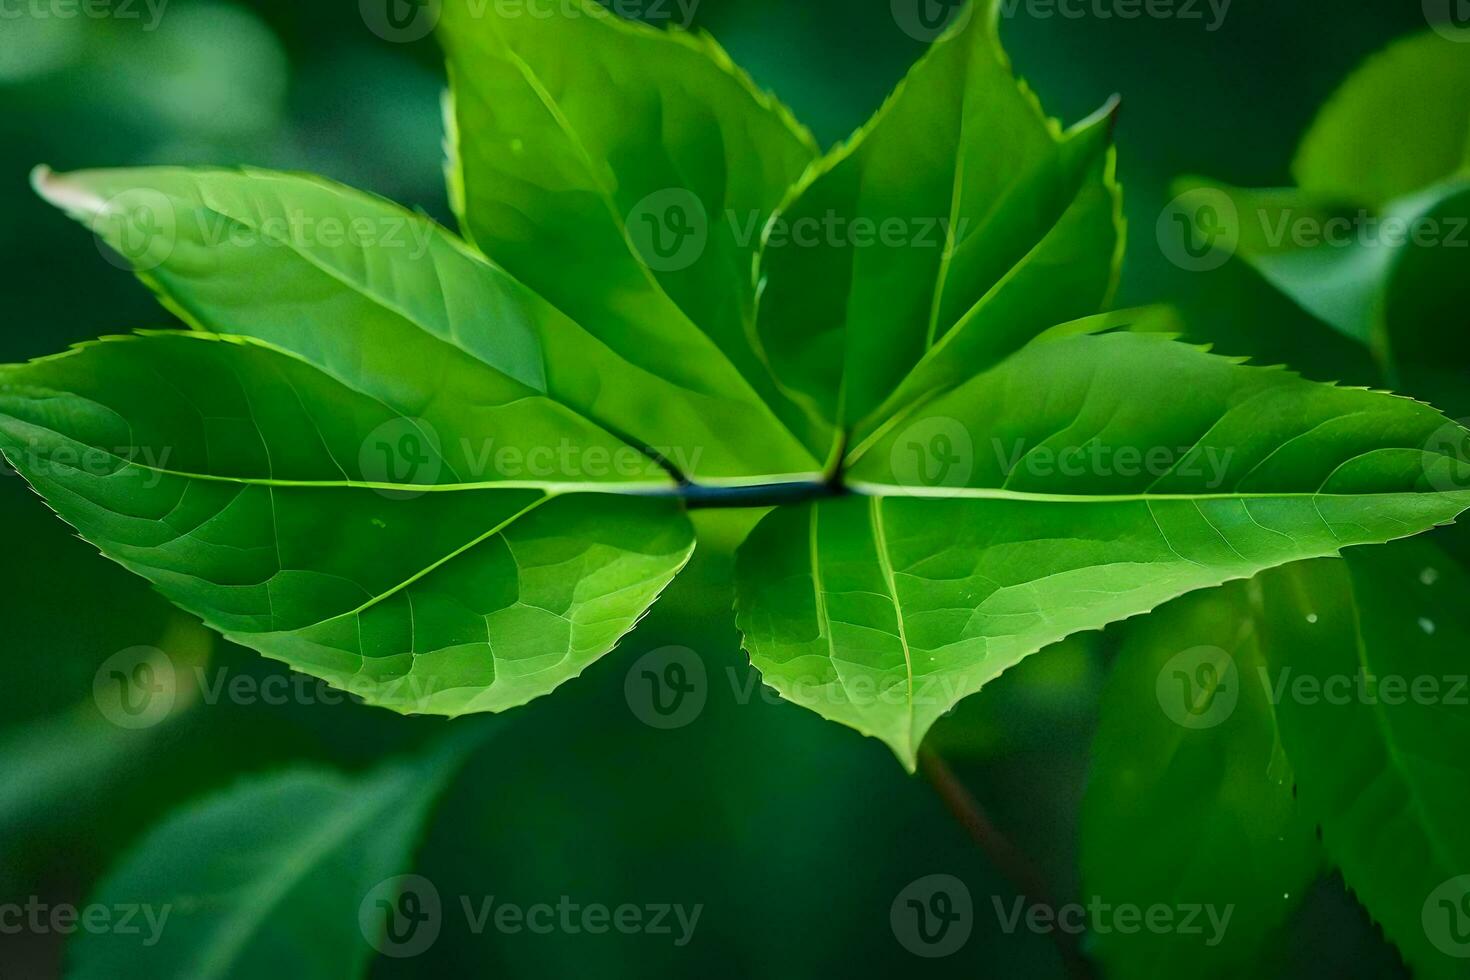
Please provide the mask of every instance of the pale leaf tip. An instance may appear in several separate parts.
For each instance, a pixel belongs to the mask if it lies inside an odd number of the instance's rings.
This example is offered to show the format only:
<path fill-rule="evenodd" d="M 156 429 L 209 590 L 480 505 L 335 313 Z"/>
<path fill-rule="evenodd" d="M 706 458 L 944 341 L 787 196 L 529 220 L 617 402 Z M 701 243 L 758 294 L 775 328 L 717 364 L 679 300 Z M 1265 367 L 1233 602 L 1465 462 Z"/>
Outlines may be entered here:
<path fill-rule="evenodd" d="M 40 164 L 33 169 L 30 176 L 30 183 L 35 192 L 50 204 L 73 215 L 93 216 L 102 212 L 106 206 L 106 202 L 94 192 L 79 183 L 56 174 L 48 165 Z"/>

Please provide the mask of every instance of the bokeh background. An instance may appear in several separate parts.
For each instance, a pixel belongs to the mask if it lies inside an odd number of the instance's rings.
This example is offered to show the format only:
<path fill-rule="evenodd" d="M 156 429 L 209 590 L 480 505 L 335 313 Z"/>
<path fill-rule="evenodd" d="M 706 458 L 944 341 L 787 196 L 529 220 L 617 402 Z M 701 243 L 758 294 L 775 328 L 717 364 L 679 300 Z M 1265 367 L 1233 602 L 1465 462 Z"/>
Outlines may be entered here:
<path fill-rule="evenodd" d="M 503 896 L 506 901 L 704 904 L 695 939 L 682 949 L 656 936 L 474 935 L 451 915 L 439 942 L 417 959 L 375 962 L 373 976 L 617 977 L 1062 976 L 1046 936 L 1004 933 L 990 900 L 1015 894 L 973 847 L 924 780 L 907 777 L 880 744 L 760 696 L 737 645 L 726 575 L 743 519 L 721 518 L 701 556 L 631 639 L 574 683 L 519 712 L 508 731 L 476 757 L 442 803 L 413 866 L 447 896 Z M 158 18 L 139 0 L 135 17 L 38 17 L 27 1 L 0 5 L 0 363 L 27 359 L 91 337 L 171 322 L 144 289 L 107 260 L 90 237 L 29 192 L 30 169 L 210 162 L 314 171 L 383 194 L 449 221 L 442 183 L 439 56 L 432 40 L 392 44 L 369 31 L 355 1 L 169 0 Z M 200 635 L 143 585 L 74 539 L 13 475 L 0 482 L 0 901 L 83 902 L 110 864 L 178 805 L 258 773 L 309 762 L 353 772 L 426 743 L 447 726 L 305 695 L 276 704 L 194 698 L 155 728 L 128 733 L 106 722 L 91 699 L 97 667 L 121 649 L 155 644 L 220 676 L 271 677 L 283 668 Z M 1195 335 L 1226 350 L 1348 381 L 1369 374 L 1367 358 L 1232 264 L 1214 273 L 1188 273 L 1167 262 L 1154 237 L 1174 179 L 1200 173 L 1243 186 L 1286 185 L 1293 146 L 1321 103 L 1364 56 L 1427 24 L 1417 3 L 1235 0 L 1218 24 L 1206 3 L 1200 19 L 1037 16 L 1022 3 L 1003 29 L 1013 60 L 1053 114 L 1070 123 L 1121 93 L 1120 162 L 1131 232 L 1121 302 L 1169 300 L 1181 305 Z M 1086 780 L 1088 734 L 1109 651 L 1107 642 L 1075 644 L 1030 661 L 943 722 L 936 738 L 998 823 L 1042 863 L 1062 896 L 1075 897 L 1076 807 Z M 831 145 L 863 122 L 924 46 L 901 30 L 887 0 L 698 0 L 694 17 Z M 1395 959 L 1335 881 L 1319 886 L 1279 951 L 1283 977 L 1399 977 Z M 890 903 L 909 882 L 937 872 L 961 877 L 976 900 L 975 930 L 963 951 L 939 961 L 912 957 L 890 929 Z M 706 707 L 687 726 L 668 732 L 643 724 L 623 693 L 629 666 L 642 654 L 673 643 L 693 649 L 707 669 Z M 62 976 L 64 936 L 0 934 L 0 978 Z"/>

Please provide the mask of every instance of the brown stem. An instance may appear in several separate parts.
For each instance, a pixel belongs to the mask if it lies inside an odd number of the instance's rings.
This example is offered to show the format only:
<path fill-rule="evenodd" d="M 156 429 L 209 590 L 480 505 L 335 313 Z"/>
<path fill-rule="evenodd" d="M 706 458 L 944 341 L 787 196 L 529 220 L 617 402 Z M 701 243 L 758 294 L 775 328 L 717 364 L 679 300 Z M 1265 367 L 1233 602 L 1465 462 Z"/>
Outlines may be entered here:
<path fill-rule="evenodd" d="M 982 806 L 956 776 L 941 756 L 929 749 L 922 749 L 919 756 L 921 768 L 951 813 L 999 872 L 1032 904 L 1057 910 L 1043 875 L 1033 862 L 995 826 Z M 1077 980 L 1094 980 L 1095 974 L 1090 963 L 1081 952 L 1080 937 L 1055 927 L 1051 933 L 1069 976 Z"/>

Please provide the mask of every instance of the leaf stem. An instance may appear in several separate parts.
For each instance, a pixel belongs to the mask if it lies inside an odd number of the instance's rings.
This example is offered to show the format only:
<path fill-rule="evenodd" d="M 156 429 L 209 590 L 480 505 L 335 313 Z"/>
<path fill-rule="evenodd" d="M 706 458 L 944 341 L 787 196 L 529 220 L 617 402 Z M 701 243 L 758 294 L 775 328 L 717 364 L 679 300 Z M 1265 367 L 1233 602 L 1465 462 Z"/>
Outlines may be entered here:
<path fill-rule="evenodd" d="M 1058 906 L 1051 898 L 1044 876 L 1032 860 L 992 822 L 985 810 L 970 791 L 962 784 L 944 759 L 931 749 L 923 748 L 919 754 L 920 767 L 952 815 L 1006 880 L 1029 902 L 1056 911 Z M 1055 927 L 1051 933 L 1068 975 L 1075 980 L 1094 980 L 1096 973 L 1082 952 L 1079 937 Z"/>
<path fill-rule="evenodd" d="M 732 487 L 712 487 L 686 483 L 679 487 L 675 494 L 691 509 L 734 508 L 765 508 L 844 496 L 848 491 L 834 480 Z"/>

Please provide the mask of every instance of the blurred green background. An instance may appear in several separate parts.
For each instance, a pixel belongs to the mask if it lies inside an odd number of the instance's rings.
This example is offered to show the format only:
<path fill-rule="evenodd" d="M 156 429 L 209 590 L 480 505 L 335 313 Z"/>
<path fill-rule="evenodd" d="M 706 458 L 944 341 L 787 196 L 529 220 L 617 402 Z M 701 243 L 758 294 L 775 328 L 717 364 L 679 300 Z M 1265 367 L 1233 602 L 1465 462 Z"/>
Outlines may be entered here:
<path fill-rule="evenodd" d="M 990 899 L 1015 895 L 969 842 L 924 781 L 906 776 L 880 744 L 760 696 L 740 653 L 730 610 L 727 549 L 712 543 L 630 640 L 573 684 L 517 713 L 509 730 L 475 758 L 442 803 L 414 866 L 446 896 L 502 896 L 506 901 L 704 904 L 694 940 L 682 949 L 657 936 L 474 934 L 453 914 L 435 946 L 416 959 L 376 961 L 373 976 L 545 976 L 1062 976 L 1047 937 L 1003 932 Z M 11 3 L 0 17 L 0 363 L 27 359 L 100 334 L 169 324 L 168 315 L 82 231 L 31 195 L 26 176 L 38 162 L 62 169 L 159 163 L 238 164 L 316 171 L 448 219 L 441 174 L 440 63 L 432 39 L 400 45 L 375 37 L 352 2 L 169 0 L 157 20 L 141 1 L 134 17 L 38 17 Z M 282 705 L 204 699 L 149 730 L 127 733 L 102 720 L 90 693 L 100 663 L 130 646 L 161 645 L 182 663 L 208 645 L 142 584 L 76 541 L 13 476 L 0 476 L 4 540 L 0 570 L 0 901 L 83 902 L 107 867 L 180 803 L 287 764 L 315 761 L 352 772 L 422 745 L 447 727 L 349 704 L 321 705 L 316 684 Z M 1349 381 L 1372 376 L 1367 357 L 1232 264 L 1215 273 L 1184 273 L 1160 255 L 1154 225 L 1177 176 L 1199 173 L 1244 186 L 1285 185 L 1295 142 L 1331 90 L 1368 54 L 1425 24 L 1418 4 L 1236 1 L 1214 31 L 1204 19 L 1038 18 L 1021 6 L 1002 29 L 1015 64 L 1053 114 L 1071 123 L 1119 92 L 1124 106 L 1118 141 L 1131 230 L 1122 303 L 1171 300 L 1183 306 L 1197 335 L 1227 350 Z M 1087 770 L 1087 745 L 1107 644 L 1077 645 L 1031 660 L 946 721 L 936 737 L 1001 826 L 1044 865 L 1062 897 L 1077 897 L 1074 821 Z M 863 122 L 924 46 L 898 28 L 889 0 L 700 0 L 694 17 L 831 145 Z M 1325 882 L 1311 899 L 1280 955 L 1285 977 L 1398 977 L 1395 959 L 1336 883 Z M 890 903 L 909 882 L 937 872 L 961 877 L 975 899 L 974 933 L 962 951 L 938 961 L 911 956 L 890 929 Z M 639 655 L 673 643 L 693 649 L 707 668 L 707 706 L 688 726 L 665 732 L 641 723 L 624 696 L 624 678 Z M 64 972 L 62 935 L 0 935 L 0 977 L 48 978 Z M 209 670 L 263 679 L 283 669 L 218 643 Z M 710 536 L 733 546 L 742 521 L 724 517 Z"/>

